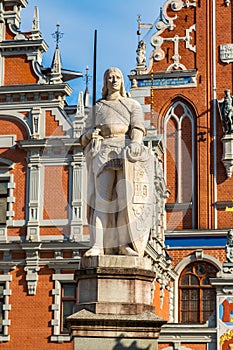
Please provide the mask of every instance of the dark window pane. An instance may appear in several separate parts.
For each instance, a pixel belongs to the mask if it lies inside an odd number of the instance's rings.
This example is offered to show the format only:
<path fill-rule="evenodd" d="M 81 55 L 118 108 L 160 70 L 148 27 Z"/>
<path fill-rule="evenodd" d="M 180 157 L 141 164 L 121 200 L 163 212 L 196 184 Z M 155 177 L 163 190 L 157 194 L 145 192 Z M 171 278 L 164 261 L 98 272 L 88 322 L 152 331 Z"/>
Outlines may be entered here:
<path fill-rule="evenodd" d="M 203 279 L 202 284 L 203 285 L 210 285 L 210 283 L 209 276 L 207 276 Z M 211 277 L 212 277 L 212 276 L 211 275 Z"/>
<path fill-rule="evenodd" d="M 5 182 L 0 181 L 0 195 L 7 195 L 8 191 L 8 181 L 3 181 Z"/>
<path fill-rule="evenodd" d="M 189 285 L 189 279 L 188 275 L 185 275 L 181 280 L 181 285 L 185 286 L 183 285 Z"/>
<path fill-rule="evenodd" d="M 0 198 L 0 224 L 4 224 L 6 223 L 6 219 L 7 203 L 7 198 Z"/>
<path fill-rule="evenodd" d="M 187 268 L 186 266 L 185 272 L 187 273 L 188 272 L 192 272 L 193 270 L 192 266 L 188 266 Z"/>
<path fill-rule="evenodd" d="M 202 306 L 203 310 L 203 322 L 206 322 L 209 318 L 215 309 L 215 291 L 212 289 L 206 289 L 208 290 L 203 290 Z"/>
<path fill-rule="evenodd" d="M 193 285 L 199 285 L 199 280 L 196 276 L 189 274 L 185 275 L 184 275 L 181 280 L 181 285 L 183 286 L 188 285 L 186 286 Z"/>
<path fill-rule="evenodd" d="M 67 330 L 65 326 L 65 320 L 68 316 L 72 315 L 74 311 L 75 301 L 64 301 L 63 304 L 63 331 L 67 331 Z"/>
<path fill-rule="evenodd" d="M 196 269 L 195 269 L 197 274 L 200 275 L 202 275 L 206 273 L 206 266 L 204 264 L 200 264 L 200 263 L 196 265 Z"/>
<path fill-rule="evenodd" d="M 3 319 L 3 302 L 0 301 L 0 333 L 2 333 L 3 329 L 3 323 L 2 325 L 3 321 L 2 323 Z"/>
<path fill-rule="evenodd" d="M 214 266 L 210 265 L 208 265 L 207 270 L 209 272 L 214 274 L 215 276 L 217 272 L 217 270 Z"/>
<path fill-rule="evenodd" d="M 199 307 L 200 303 L 198 291 L 194 289 L 190 290 L 186 289 L 182 291 L 182 318 L 181 322 L 186 323 L 194 323 L 199 322 Z"/>
<path fill-rule="evenodd" d="M 66 297 L 75 297 L 76 293 L 76 285 L 70 284 L 64 284 L 63 287 L 63 296 Z"/>
<path fill-rule="evenodd" d="M 199 280 L 196 276 L 192 275 L 191 274 L 190 281 L 190 285 L 197 285 L 198 287 L 199 283 Z"/>
<path fill-rule="evenodd" d="M 61 320 L 62 326 L 61 324 L 61 329 L 63 332 L 67 332 L 68 331 L 65 326 L 65 319 L 69 316 L 74 313 L 74 308 L 76 304 L 76 293 L 77 287 L 76 289 L 76 284 L 72 284 L 64 283 L 66 284 L 62 284 L 62 296 L 61 300 L 62 304 L 62 315 Z"/>
<path fill-rule="evenodd" d="M 0 300 L 4 299 L 3 298 L 4 285 L 0 285 Z"/>

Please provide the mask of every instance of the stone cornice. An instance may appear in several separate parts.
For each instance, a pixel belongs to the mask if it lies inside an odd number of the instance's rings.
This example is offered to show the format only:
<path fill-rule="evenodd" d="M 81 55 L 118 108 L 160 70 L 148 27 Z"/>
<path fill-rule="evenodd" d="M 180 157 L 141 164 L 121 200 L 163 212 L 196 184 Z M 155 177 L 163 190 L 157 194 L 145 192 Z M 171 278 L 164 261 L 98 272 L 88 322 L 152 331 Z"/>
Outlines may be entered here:
<path fill-rule="evenodd" d="M 177 230 L 172 231 L 166 230 L 165 232 L 165 236 L 168 237 L 189 237 L 191 236 L 192 238 L 196 237 L 207 237 L 222 236 L 226 236 L 228 230 L 226 229 L 208 230 L 201 230 L 192 229 L 188 230 L 181 230 L 183 231 Z M 190 247 L 189 248 L 190 250 Z"/>
<path fill-rule="evenodd" d="M 29 151 L 29 150 L 38 149 L 49 147 L 58 147 L 63 146 L 69 148 L 69 149 L 74 146 L 76 147 L 80 147 L 80 151 L 82 151 L 82 148 L 80 144 L 78 139 L 62 138 L 55 138 L 53 139 L 45 138 L 43 139 L 35 139 L 25 140 L 21 140 L 17 142 L 20 148 Z"/>
<path fill-rule="evenodd" d="M 12 40 L 4 41 L 0 42 L 0 52 L 1 50 L 3 55 L 9 54 L 9 52 L 14 55 L 18 54 L 27 53 L 32 50 L 39 49 L 44 52 L 46 52 L 48 48 L 48 46 L 44 40 L 42 39 L 35 40 L 31 40 L 27 39 L 29 40 Z"/>
<path fill-rule="evenodd" d="M 30 84 L 14 85 L 0 86 L 0 100 L 1 98 L 0 106 L 0 110 L 5 109 L 19 109 L 23 108 L 28 110 L 28 106 L 38 106 L 48 108 L 59 107 L 64 108 L 64 101 L 66 96 L 70 96 L 72 92 L 71 87 L 67 84 L 63 83 L 61 84 Z"/>
<path fill-rule="evenodd" d="M 46 93 L 44 92 L 51 93 L 63 92 L 69 96 L 72 92 L 72 91 L 71 87 L 67 84 L 62 83 L 64 84 L 30 84 L 14 85 L 10 85 L 0 86 L 0 96 L 4 95 L 5 94 L 12 94 L 33 93 Z"/>
<path fill-rule="evenodd" d="M 183 343 L 189 343 L 193 342 L 198 343 L 208 343 L 216 339 L 217 333 L 216 328 L 211 328 L 206 324 L 201 324 L 197 325 L 192 324 L 188 325 L 176 324 L 167 324 L 162 327 L 160 336 L 159 341 L 160 343 L 165 342 L 170 342 L 178 340 Z"/>
<path fill-rule="evenodd" d="M 6 5 L 12 5 L 12 3 L 15 3 L 21 5 L 22 7 L 26 7 L 28 5 L 28 1 L 26 0 L 6 0 L 4 1 Z"/>
<path fill-rule="evenodd" d="M 197 74 L 197 70 L 195 69 L 189 69 L 191 70 L 187 70 L 181 71 L 182 70 L 170 71 L 162 71 L 151 74 L 139 74 L 141 75 L 132 74 L 128 75 L 128 76 L 130 80 L 135 79 L 139 80 L 137 79 L 149 80 L 159 78 L 169 77 L 170 78 L 177 78 L 185 76 L 190 77 L 196 76 Z"/>

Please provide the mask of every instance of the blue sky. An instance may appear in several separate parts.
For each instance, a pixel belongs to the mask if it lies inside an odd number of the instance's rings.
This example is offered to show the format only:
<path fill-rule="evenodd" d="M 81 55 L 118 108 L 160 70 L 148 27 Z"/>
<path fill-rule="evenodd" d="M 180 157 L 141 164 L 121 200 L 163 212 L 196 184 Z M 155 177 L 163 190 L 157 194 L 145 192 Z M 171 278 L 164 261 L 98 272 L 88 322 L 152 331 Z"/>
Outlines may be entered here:
<path fill-rule="evenodd" d="M 101 95 L 103 73 L 108 67 L 115 66 L 121 69 L 125 78 L 126 89 L 129 90 L 130 86 L 127 76 L 136 64 L 137 32 L 137 15 L 141 14 L 142 23 L 154 23 L 159 16 L 160 8 L 166 0 L 120 0 L 114 1 L 102 0 L 29 0 L 27 8 L 22 10 L 21 15 L 22 20 L 21 25 L 21 30 L 30 30 L 33 16 L 33 10 L 36 5 L 39 9 L 40 19 L 40 28 L 44 39 L 49 46 L 48 52 L 44 54 L 43 63 L 44 66 L 50 66 L 55 48 L 55 42 L 51 35 L 56 29 L 56 24 L 60 23 L 60 29 L 64 34 L 60 44 L 61 55 L 64 68 L 82 71 L 85 75 L 85 67 L 89 66 L 90 75 L 92 75 L 93 61 L 93 50 L 94 32 L 97 28 L 97 98 Z M 70 82 L 73 92 L 72 97 L 67 100 L 71 104 L 76 104 L 78 91 L 85 89 L 85 83 L 84 79 L 80 78 Z M 147 43 L 147 57 L 152 49 L 149 42 L 154 30 L 148 32 L 142 29 L 142 35 Z M 92 92 L 92 81 L 90 81 L 89 88 Z"/>

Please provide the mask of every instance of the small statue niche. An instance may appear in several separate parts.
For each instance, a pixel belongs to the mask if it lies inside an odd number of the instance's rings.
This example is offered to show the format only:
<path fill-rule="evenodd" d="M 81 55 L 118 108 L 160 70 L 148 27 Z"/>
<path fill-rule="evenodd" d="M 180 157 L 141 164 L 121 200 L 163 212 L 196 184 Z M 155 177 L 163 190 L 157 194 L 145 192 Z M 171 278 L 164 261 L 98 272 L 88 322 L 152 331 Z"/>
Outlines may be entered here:
<path fill-rule="evenodd" d="M 225 92 L 225 96 L 222 103 L 220 103 L 221 119 L 222 119 L 223 129 L 224 133 L 227 134 L 233 133 L 233 100 L 231 95 L 230 94 L 230 90 L 226 89 Z"/>
<path fill-rule="evenodd" d="M 142 70 L 146 70 L 146 55 L 145 57 L 146 49 L 146 44 L 144 40 L 140 40 L 138 44 L 137 50 L 136 51 L 137 55 L 136 62 L 137 60 L 137 65 L 136 69 L 140 71 Z"/>
<path fill-rule="evenodd" d="M 222 161 L 226 169 L 228 179 L 232 176 L 233 170 L 233 98 L 230 93 L 230 90 L 226 89 L 225 92 L 225 96 L 220 102 L 219 100 L 220 114 L 224 135 L 222 136 L 223 150 Z"/>

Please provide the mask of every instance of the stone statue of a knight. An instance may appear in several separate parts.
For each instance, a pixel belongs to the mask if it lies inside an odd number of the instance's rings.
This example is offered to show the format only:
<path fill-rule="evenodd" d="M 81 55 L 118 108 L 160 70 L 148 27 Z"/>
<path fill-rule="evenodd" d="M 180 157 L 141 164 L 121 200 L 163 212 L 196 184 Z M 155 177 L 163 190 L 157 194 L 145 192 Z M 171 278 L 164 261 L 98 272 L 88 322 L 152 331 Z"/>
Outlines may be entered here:
<path fill-rule="evenodd" d="M 102 99 L 96 102 L 95 113 L 91 113 L 87 119 L 85 129 L 80 139 L 86 158 L 88 170 L 88 220 L 91 239 L 91 248 L 86 252 L 85 256 L 91 256 L 107 254 L 114 254 L 138 256 L 143 256 L 148 238 L 152 220 L 152 202 L 154 167 L 152 151 L 143 145 L 143 137 L 145 133 L 143 110 L 138 102 L 126 96 L 122 73 L 118 68 L 109 68 L 104 74 L 104 86 L 102 92 Z"/>

